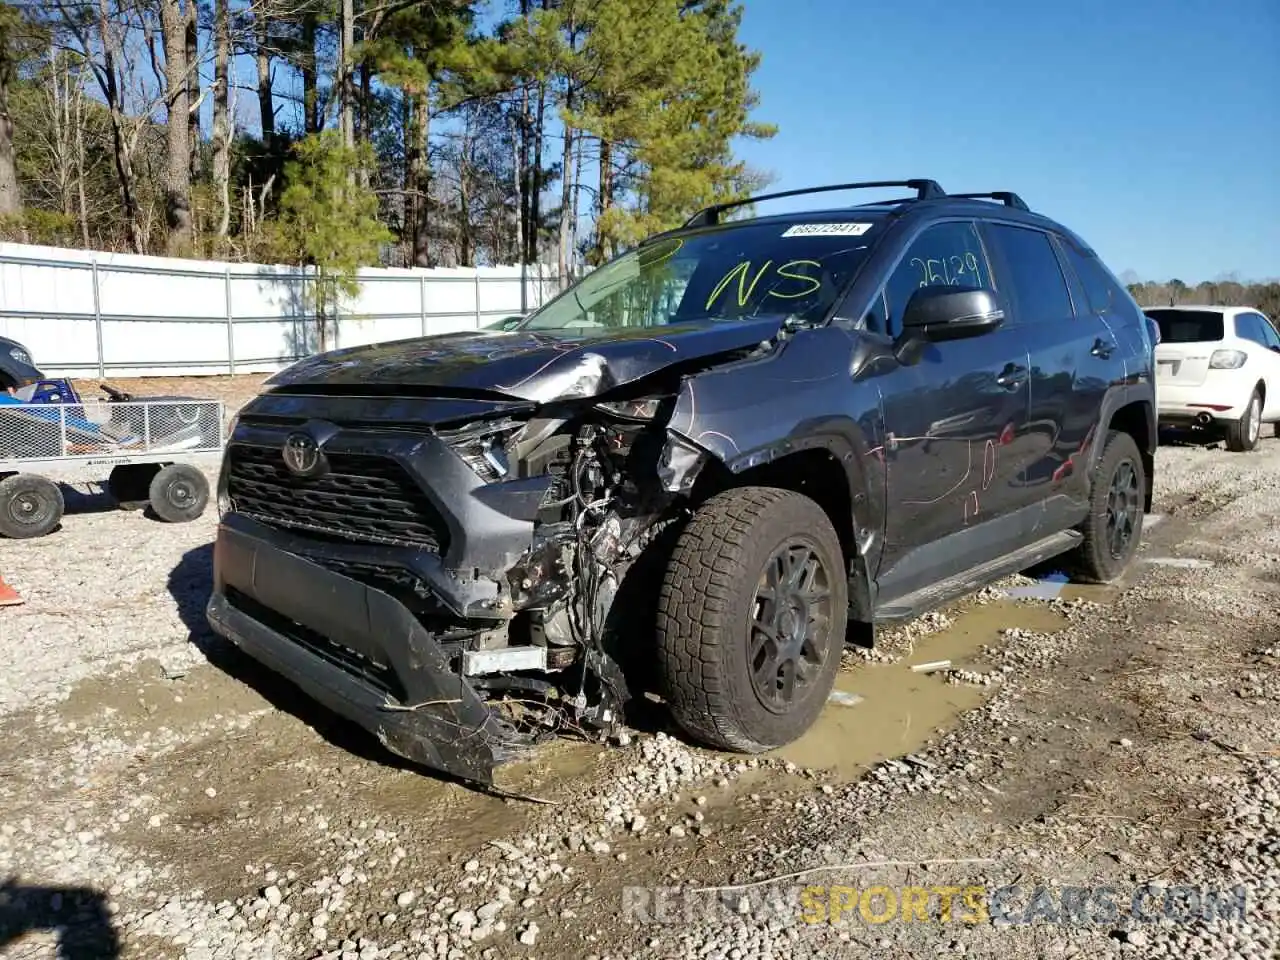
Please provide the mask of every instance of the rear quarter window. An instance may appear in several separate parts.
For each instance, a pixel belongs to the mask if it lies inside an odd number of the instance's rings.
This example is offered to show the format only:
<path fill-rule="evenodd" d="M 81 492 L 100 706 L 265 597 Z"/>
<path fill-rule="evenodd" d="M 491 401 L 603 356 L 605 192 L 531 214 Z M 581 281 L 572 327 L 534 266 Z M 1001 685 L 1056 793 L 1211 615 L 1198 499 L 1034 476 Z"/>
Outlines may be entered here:
<path fill-rule="evenodd" d="M 1190 343 L 1220 341 L 1224 339 L 1224 319 L 1222 313 L 1210 311 L 1167 310 L 1150 309 L 1144 312 L 1158 325 L 1161 343 Z"/>

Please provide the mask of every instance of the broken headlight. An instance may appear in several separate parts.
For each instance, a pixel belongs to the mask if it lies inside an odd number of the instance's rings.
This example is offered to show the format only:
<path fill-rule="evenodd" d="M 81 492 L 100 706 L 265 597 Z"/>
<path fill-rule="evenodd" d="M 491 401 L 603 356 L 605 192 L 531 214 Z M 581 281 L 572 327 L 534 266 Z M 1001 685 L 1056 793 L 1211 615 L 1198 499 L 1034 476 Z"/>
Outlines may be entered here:
<path fill-rule="evenodd" d="M 438 431 L 440 438 L 483 480 L 489 484 L 507 479 L 511 471 L 511 466 L 504 442 L 522 424 L 508 419 L 469 424 L 456 430 Z"/>
<path fill-rule="evenodd" d="M 656 396 L 617 401 L 602 402 L 597 404 L 597 409 L 617 418 L 633 421 L 650 421 L 655 419 L 663 409 L 664 405 L 671 398 L 664 396 Z"/>

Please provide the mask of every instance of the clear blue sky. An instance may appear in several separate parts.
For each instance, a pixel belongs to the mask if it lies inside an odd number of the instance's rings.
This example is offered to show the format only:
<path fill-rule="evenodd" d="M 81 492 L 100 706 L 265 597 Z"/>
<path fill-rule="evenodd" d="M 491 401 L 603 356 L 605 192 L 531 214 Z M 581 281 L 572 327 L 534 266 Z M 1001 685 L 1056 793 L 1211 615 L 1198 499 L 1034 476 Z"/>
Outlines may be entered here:
<path fill-rule="evenodd" d="M 853 0 L 747 0 L 741 40 L 764 56 L 753 82 L 762 99 L 754 118 L 778 124 L 780 132 L 770 141 L 743 144 L 739 153 L 753 165 L 776 175 L 771 190 L 849 181 L 932 177 L 952 191 L 1014 189 L 1032 206 L 1082 234 L 1117 273 L 1132 269 L 1144 279 L 1180 279 L 1190 284 L 1234 271 L 1242 281 L 1280 277 L 1280 0 L 1078 0 L 1068 3 L 1010 0 L 963 3 L 922 0 L 899 4 Z M 785 199 L 760 206 L 760 212 L 781 212 L 797 201 Z M 852 193 L 830 195 L 837 203 L 864 199 Z"/>

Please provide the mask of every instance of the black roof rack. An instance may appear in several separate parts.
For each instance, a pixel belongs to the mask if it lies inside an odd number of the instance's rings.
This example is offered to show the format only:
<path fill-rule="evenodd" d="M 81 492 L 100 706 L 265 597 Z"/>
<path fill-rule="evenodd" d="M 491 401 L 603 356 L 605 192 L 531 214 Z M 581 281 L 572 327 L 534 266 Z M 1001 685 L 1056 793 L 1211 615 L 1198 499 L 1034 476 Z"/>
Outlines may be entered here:
<path fill-rule="evenodd" d="M 1029 207 L 1016 193 L 1005 191 L 986 193 L 964 193 L 950 194 L 949 196 L 954 198 L 975 199 L 986 199 L 999 200 L 1006 206 L 1023 211 L 1029 212 Z"/>
<path fill-rule="evenodd" d="M 853 189 L 892 187 L 907 187 L 917 190 L 917 200 L 936 199 L 947 195 L 936 181 L 928 179 L 911 179 L 902 181 L 859 182 L 812 187 L 759 195 L 740 200 L 727 202 L 706 207 L 695 214 L 684 224 L 684 228 L 716 225 L 719 221 L 719 215 L 727 210 L 765 200 L 792 196 Z"/>

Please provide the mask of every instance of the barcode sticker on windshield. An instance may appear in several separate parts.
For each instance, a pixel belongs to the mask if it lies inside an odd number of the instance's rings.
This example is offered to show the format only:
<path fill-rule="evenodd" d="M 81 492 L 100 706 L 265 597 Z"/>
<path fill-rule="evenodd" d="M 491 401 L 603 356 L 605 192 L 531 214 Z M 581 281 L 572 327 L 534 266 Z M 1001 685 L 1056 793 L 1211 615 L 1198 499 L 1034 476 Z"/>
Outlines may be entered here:
<path fill-rule="evenodd" d="M 860 236 L 866 233 L 872 227 L 872 223 L 852 223 L 833 222 L 829 223 L 815 223 L 795 224 L 785 230 L 781 236 L 785 237 L 810 236 Z"/>

